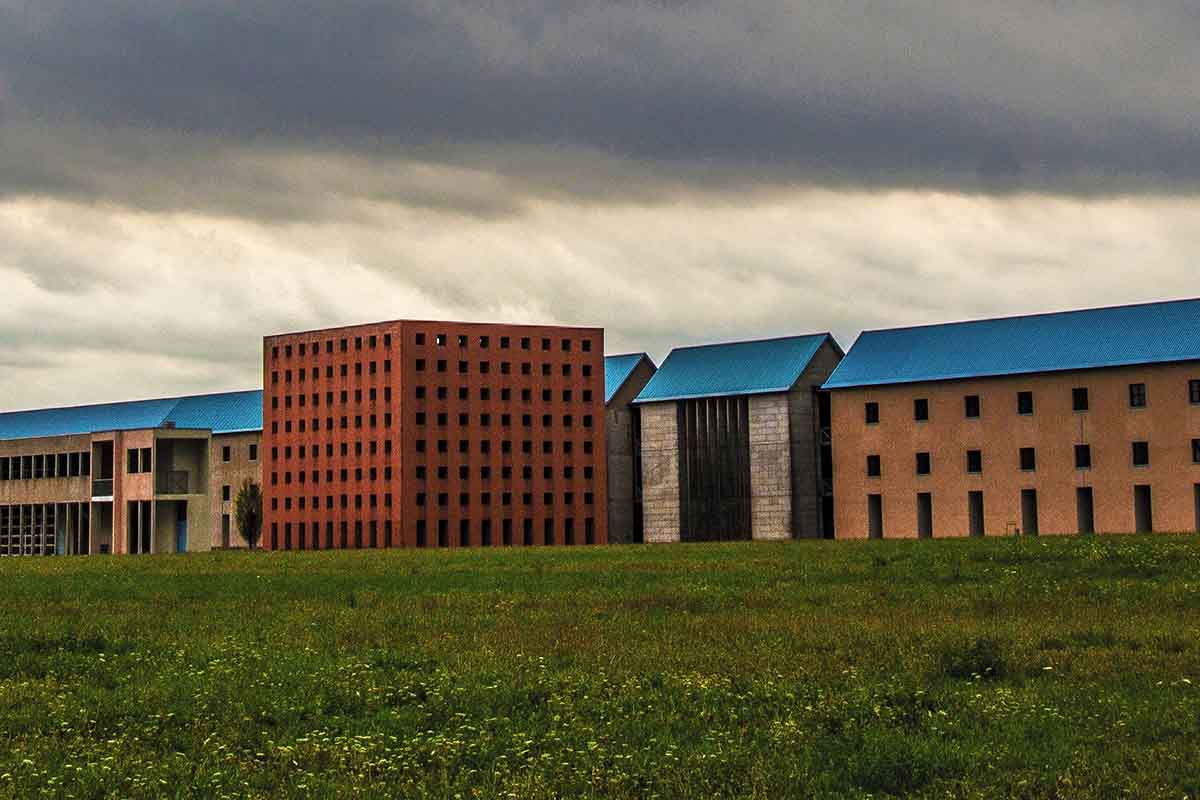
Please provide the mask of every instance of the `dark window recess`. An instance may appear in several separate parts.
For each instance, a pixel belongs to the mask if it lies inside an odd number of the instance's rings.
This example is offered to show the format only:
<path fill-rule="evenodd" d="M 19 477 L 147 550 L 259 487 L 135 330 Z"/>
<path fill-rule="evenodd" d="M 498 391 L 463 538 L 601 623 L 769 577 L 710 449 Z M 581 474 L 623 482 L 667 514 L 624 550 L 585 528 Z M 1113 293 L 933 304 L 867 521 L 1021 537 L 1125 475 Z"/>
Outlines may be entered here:
<path fill-rule="evenodd" d="M 1090 406 L 1089 401 L 1089 390 L 1085 387 L 1079 387 L 1072 390 L 1072 394 L 1073 410 L 1077 412 L 1088 411 Z"/>
<path fill-rule="evenodd" d="M 1143 383 L 1134 383 L 1129 385 L 1129 402 L 1131 408 L 1142 408 L 1146 406 L 1147 400 L 1146 385 Z"/>
<path fill-rule="evenodd" d="M 1154 530 L 1151 487 L 1147 485 L 1136 485 L 1134 489 L 1135 523 L 1137 533 L 1150 533 Z"/>
<path fill-rule="evenodd" d="M 1023 391 L 1017 393 L 1017 410 L 1019 415 L 1032 415 L 1034 412 L 1034 404 L 1033 393 L 1029 391 Z"/>
<path fill-rule="evenodd" d="M 1036 471 L 1036 457 L 1035 448 L 1026 448 L 1021 448 L 1019 453 L 1020 467 L 1022 471 Z"/>
<path fill-rule="evenodd" d="M 1200 464 L 1200 439 L 1192 439 L 1192 457 L 1193 463 Z"/>
<path fill-rule="evenodd" d="M 968 497 L 969 535 L 975 537 L 981 537 L 985 535 L 984 497 L 982 491 L 970 491 Z"/>
<path fill-rule="evenodd" d="M 1082 534 L 1090 534 L 1095 532 L 1093 492 L 1091 487 L 1078 487 L 1076 491 L 1077 521 L 1078 532 Z"/>
<path fill-rule="evenodd" d="M 1085 444 L 1080 445 L 1075 445 L 1075 465 L 1076 469 L 1090 469 L 1092 465 L 1090 446 Z"/>
<path fill-rule="evenodd" d="M 1189 380 L 1189 399 L 1190 403 L 1200 405 L 1200 380 Z"/>
<path fill-rule="evenodd" d="M 918 538 L 932 538 L 933 534 L 933 524 L 932 497 L 931 493 L 925 492 L 917 494 L 918 528 Z"/>
<path fill-rule="evenodd" d="M 967 450 L 967 469 L 968 473 L 982 473 L 982 452 L 978 450 Z"/>
<path fill-rule="evenodd" d="M 919 475 L 927 475 L 931 473 L 931 458 L 929 452 L 920 452 L 916 454 L 916 473 Z"/>
<path fill-rule="evenodd" d="M 1133 466 L 1137 467 L 1148 466 L 1150 462 L 1149 446 L 1147 442 L 1134 442 L 1132 445 L 1132 460 Z"/>
<path fill-rule="evenodd" d="M 865 404 L 865 420 L 866 424 L 878 424 L 880 420 L 879 409 L 879 404 L 876 402 L 869 402 Z"/>
<path fill-rule="evenodd" d="M 868 533 L 870 539 L 882 539 L 884 535 L 883 519 L 882 494 L 870 494 L 868 497 L 868 516 L 869 526 Z"/>
<path fill-rule="evenodd" d="M 881 474 L 881 458 L 878 454 L 867 455 L 867 475 L 870 477 L 879 477 Z"/>
<path fill-rule="evenodd" d="M 1036 535 L 1039 533 L 1038 510 L 1038 502 L 1036 490 L 1032 489 L 1023 489 L 1021 493 L 1022 521 L 1022 532 L 1027 535 Z"/>
<path fill-rule="evenodd" d="M 965 407 L 965 414 L 966 418 L 975 419 L 981 417 L 981 408 L 980 397 L 977 395 L 969 395 L 964 397 Z"/>
<path fill-rule="evenodd" d="M 914 399 L 914 419 L 917 421 L 927 421 L 929 418 L 929 400 L 924 398 Z"/>

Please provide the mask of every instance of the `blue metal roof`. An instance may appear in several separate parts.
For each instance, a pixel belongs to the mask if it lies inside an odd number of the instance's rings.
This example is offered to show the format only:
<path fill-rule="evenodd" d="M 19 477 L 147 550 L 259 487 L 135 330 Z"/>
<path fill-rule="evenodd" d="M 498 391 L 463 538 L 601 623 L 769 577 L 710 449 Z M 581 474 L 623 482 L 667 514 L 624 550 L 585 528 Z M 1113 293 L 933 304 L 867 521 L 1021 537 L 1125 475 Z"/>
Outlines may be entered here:
<path fill-rule="evenodd" d="M 59 408 L 0 413 L 0 440 L 5 440 L 89 433 L 114 430 L 130 430 L 162 427 L 169 422 L 180 428 L 210 429 L 215 434 L 262 430 L 262 390 L 249 391 Z"/>
<path fill-rule="evenodd" d="M 605 356 L 605 403 L 608 403 L 627 381 L 642 359 L 650 359 L 646 353 Z"/>
<path fill-rule="evenodd" d="M 756 394 L 788 391 L 795 384 L 823 343 L 832 337 L 827 333 L 764 340 L 675 348 L 669 355 L 635 401 L 641 403 L 707 397 Z"/>
<path fill-rule="evenodd" d="M 1200 359 L 1200 299 L 1175 301 L 863 332 L 825 385 L 827 389 L 1020 374 L 1182 361 Z"/>

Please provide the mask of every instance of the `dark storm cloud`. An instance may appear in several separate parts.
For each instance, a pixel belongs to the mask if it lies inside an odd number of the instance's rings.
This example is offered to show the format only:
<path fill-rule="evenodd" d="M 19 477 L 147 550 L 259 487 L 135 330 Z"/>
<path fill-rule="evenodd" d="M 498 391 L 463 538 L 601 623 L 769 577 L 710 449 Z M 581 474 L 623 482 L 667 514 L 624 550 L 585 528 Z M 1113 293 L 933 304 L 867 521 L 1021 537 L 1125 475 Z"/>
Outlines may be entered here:
<path fill-rule="evenodd" d="M 230 0 L 166 3 L 155 0 L 0 0 L 0 101 L 4 112 L 0 192 L 133 197 L 154 207 L 226 204 L 286 217 L 294 170 L 242 169 L 226 160 L 230 147 L 246 154 L 315 153 L 382 163 L 411 160 L 485 171 L 511 181 L 463 193 L 453 175 L 414 184 L 409 176 L 374 178 L 380 197 L 486 215 L 511 213 L 523 191 L 618 199 L 622 185 L 635 195 L 661 182 L 733 192 L 757 184 L 927 187 L 1004 192 L 1021 189 L 1055 192 L 1191 190 L 1200 178 L 1200 111 L 1195 83 L 1200 70 L 1200 15 L 1193 3 L 1012 2 L 963 5 L 949 0 L 777 2 L 433 2 Z M 162 187 L 205 172 L 204 164 L 244 189 L 194 193 Z M 55 146 L 65 130 L 89 139 L 80 156 Z"/>

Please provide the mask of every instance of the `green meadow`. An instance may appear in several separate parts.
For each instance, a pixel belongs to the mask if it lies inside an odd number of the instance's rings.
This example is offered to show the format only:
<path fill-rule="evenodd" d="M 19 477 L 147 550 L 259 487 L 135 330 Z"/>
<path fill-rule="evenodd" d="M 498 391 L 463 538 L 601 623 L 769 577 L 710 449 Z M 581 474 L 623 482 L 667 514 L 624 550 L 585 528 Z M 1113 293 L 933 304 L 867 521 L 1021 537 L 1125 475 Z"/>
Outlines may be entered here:
<path fill-rule="evenodd" d="M 261 553 L 0 561 L 0 797 L 706 798 L 711 797 L 1186 798 L 1200 793 L 1200 538 L 1119 536 L 899 542 L 814 542 L 513 550 Z"/>

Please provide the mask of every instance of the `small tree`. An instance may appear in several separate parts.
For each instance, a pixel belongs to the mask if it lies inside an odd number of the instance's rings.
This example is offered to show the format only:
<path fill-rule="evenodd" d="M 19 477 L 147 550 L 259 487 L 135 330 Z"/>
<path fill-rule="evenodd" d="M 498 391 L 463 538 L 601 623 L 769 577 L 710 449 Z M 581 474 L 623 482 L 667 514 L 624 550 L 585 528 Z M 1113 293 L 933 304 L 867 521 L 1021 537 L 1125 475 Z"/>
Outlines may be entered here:
<path fill-rule="evenodd" d="M 260 487 L 247 479 L 241 486 L 235 499 L 235 518 L 238 526 L 250 549 L 254 549 L 258 543 L 261 532 L 262 522 L 262 495 Z"/>

